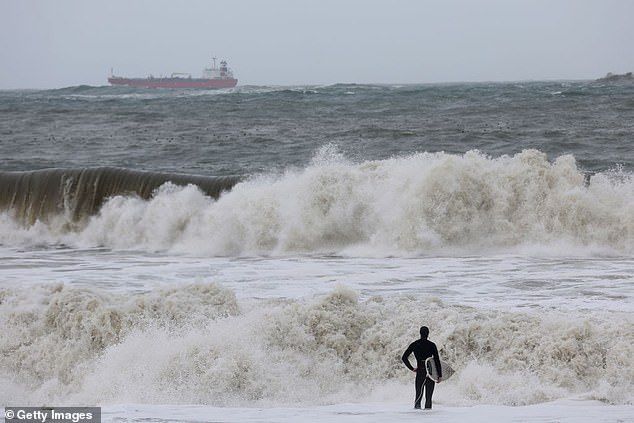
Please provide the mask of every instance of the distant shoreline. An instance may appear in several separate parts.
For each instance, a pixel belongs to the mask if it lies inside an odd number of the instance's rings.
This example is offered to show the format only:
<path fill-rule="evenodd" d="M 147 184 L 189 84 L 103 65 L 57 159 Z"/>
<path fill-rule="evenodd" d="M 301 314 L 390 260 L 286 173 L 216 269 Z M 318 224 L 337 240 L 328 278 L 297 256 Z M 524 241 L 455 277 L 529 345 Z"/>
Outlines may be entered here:
<path fill-rule="evenodd" d="M 623 74 L 618 74 L 608 73 L 605 77 L 597 79 L 596 81 L 599 82 L 621 82 L 623 81 L 634 82 L 634 77 L 631 71 L 627 73 Z"/>

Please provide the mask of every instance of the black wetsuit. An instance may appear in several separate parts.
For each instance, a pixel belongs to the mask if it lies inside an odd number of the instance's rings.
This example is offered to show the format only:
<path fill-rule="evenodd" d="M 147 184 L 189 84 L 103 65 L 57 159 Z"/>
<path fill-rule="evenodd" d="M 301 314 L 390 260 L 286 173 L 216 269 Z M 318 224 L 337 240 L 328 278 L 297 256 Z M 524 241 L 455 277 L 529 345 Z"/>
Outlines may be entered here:
<path fill-rule="evenodd" d="M 409 356 L 414 353 L 417 363 L 417 367 L 415 385 L 416 391 L 415 408 L 420 408 L 424 384 L 425 396 L 425 409 L 432 409 L 432 396 L 436 382 L 426 377 L 425 360 L 430 357 L 434 357 L 435 362 L 438 372 L 439 377 L 442 377 L 442 370 L 436 345 L 432 342 L 426 339 L 420 339 L 411 343 L 404 353 L 402 359 L 405 364 L 410 370 L 415 370 L 409 360 Z"/>

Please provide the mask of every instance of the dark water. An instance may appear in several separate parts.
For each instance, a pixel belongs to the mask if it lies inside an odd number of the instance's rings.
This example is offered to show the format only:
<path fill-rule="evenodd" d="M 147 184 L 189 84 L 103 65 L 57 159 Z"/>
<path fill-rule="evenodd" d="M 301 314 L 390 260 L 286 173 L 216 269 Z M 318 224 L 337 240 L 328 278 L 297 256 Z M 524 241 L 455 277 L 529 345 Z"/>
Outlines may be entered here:
<path fill-rule="evenodd" d="M 155 190 L 167 182 L 180 186 L 195 185 L 208 196 L 217 199 L 223 192 L 228 191 L 242 178 L 238 176 L 224 176 L 216 177 L 154 172 L 134 171 L 120 168 L 104 167 L 77 169 L 49 169 L 24 172 L 0 172 L 0 209 L 10 209 L 17 220 L 23 223 L 32 224 L 39 218 L 49 215 L 67 214 L 70 221 L 79 221 L 96 213 L 107 199 L 116 195 L 135 195 L 145 200 L 150 199 Z"/>
<path fill-rule="evenodd" d="M 347 85 L 296 87 L 241 87 L 226 91 L 182 91 L 81 86 L 49 91 L 0 91 L 0 171 L 23 171 L 58 167 L 71 168 L 113 166 L 131 169 L 210 175 L 249 174 L 307 164 L 317 149 L 333 142 L 349 158 L 357 161 L 374 160 L 420 152 L 462 153 L 475 149 L 492 156 L 509 155 L 531 148 L 545 152 L 551 160 L 563 154 L 573 154 L 581 170 L 600 171 L 620 164 L 627 170 L 634 168 L 634 87 L 630 85 L 609 85 L 590 82 L 530 82 L 522 83 L 380 86 L 374 85 Z"/>

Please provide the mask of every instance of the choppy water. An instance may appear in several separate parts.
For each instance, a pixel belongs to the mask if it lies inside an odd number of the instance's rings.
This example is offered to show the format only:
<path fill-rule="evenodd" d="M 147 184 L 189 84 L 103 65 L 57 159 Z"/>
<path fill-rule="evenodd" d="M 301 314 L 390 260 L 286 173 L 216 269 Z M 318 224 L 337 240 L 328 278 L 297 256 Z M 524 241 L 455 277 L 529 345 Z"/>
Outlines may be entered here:
<path fill-rule="evenodd" d="M 447 408 L 483 404 L 516 406 L 579 399 L 596 415 L 603 413 L 593 400 L 611 404 L 612 415 L 634 401 L 634 180 L 634 87 L 586 82 L 529 82 L 525 83 L 400 86 L 343 85 L 299 87 L 242 87 L 224 91 L 175 91 L 98 87 L 75 87 L 51 91 L 0 92 L 0 366 L 0 403 L 118 405 L 142 403 L 148 417 L 200 419 L 185 403 L 219 407 L 310 407 L 369 401 L 410 406 L 413 384 L 399 357 L 423 323 L 431 327 L 433 340 L 458 373 L 436 389 L 435 402 Z M 286 421 L 290 414 L 280 411 L 271 418 Z"/>
<path fill-rule="evenodd" d="M 592 171 L 609 169 L 619 163 L 630 169 L 634 164 L 632 149 L 632 87 L 627 85 L 609 85 L 586 82 L 529 82 L 502 84 L 467 84 L 400 86 L 346 85 L 299 87 L 241 87 L 228 91 L 179 92 L 107 87 L 75 87 L 52 91 L 0 92 L 1 151 L 1 170 L 30 170 L 55 167 L 117 166 L 129 168 L 211 175 L 242 174 L 307 165 L 317 149 L 328 143 L 335 143 L 348 158 L 356 161 L 379 160 L 416 152 L 445 152 L 458 155 L 474 149 L 496 157 L 532 148 L 544 152 L 552 159 L 564 154 L 573 154 L 582 169 Z"/>

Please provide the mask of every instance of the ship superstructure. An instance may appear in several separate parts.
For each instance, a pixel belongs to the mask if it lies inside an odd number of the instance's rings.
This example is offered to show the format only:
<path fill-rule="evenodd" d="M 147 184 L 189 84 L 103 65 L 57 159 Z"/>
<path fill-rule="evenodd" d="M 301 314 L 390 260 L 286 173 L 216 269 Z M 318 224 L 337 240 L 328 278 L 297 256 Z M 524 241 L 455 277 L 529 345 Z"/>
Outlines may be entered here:
<path fill-rule="evenodd" d="M 168 77 L 156 77 L 150 76 L 146 78 L 131 78 L 112 75 L 108 78 L 108 82 L 113 85 L 120 85 L 138 87 L 165 88 L 231 88 L 237 85 L 238 80 L 234 78 L 233 73 L 229 68 L 225 60 L 220 61 L 219 68 L 216 64 L 217 59 L 213 58 L 213 63 L 211 67 L 203 69 L 202 78 L 192 78 L 191 74 L 187 73 L 173 73 Z"/>

